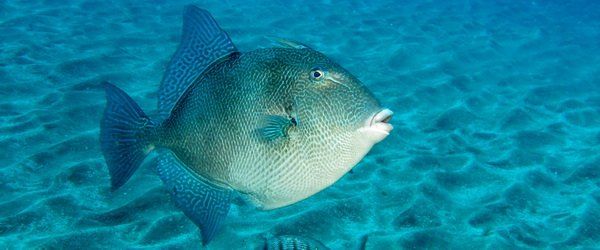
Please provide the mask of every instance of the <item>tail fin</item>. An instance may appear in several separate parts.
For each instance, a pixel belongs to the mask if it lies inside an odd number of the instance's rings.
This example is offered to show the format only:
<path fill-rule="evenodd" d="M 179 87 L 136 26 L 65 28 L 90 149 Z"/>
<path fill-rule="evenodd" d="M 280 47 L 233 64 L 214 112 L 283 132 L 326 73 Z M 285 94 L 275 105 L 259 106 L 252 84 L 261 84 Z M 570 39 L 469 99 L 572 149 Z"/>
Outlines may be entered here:
<path fill-rule="evenodd" d="M 137 104 L 123 91 L 107 81 L 104 85 L 107 98 L 107 104 L 100 126 L 100 134 L 101 148 L 107 164 L 111 178 L 111 184 L 113 189 L 117 189 L 121 186 L 132 176 L 149 152 L 154 148 L 149 142 L 149 133 L 153 130 L 154 125 Z"/>

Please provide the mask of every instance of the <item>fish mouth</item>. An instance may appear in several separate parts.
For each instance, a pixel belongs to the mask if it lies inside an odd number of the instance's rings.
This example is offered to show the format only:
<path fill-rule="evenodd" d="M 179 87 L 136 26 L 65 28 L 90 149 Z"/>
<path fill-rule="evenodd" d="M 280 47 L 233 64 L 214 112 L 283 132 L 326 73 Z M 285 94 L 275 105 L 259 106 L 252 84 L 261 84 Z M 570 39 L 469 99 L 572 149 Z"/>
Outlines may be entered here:
<path fill-rule="evenodd" d="M 369 127 L 384 133 L 388 134 L 392 131 L 393 127 L 389 122 L 393 116 L 393 112 L 388 109 L 384 109 L 373 115 L 370 120 Z"/>

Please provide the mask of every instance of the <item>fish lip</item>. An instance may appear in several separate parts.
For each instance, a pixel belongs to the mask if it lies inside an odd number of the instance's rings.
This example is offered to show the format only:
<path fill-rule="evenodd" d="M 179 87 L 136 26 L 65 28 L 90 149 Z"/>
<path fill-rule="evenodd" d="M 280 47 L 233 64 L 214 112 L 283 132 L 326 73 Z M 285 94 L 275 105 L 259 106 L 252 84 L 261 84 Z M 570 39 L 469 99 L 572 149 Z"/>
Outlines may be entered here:
<path fill-rule="evenodd" d="M 381 110 L 372 116 L 369 123 L 369 127 L 387 133 L 392 132 L 390 131 L 394 128 L 393 127 L 389 122 L 391 119 L 394 113 L 389 109 L 386 108 Z"/>
<path fill-rule="evenodd" d="M 371 120 L 369 125 L 372 126 L 377 123 L 389 123 L 394 113 L 389 109 L 383 109 L 379 111 L 379 112 L 372 116 Z"/>

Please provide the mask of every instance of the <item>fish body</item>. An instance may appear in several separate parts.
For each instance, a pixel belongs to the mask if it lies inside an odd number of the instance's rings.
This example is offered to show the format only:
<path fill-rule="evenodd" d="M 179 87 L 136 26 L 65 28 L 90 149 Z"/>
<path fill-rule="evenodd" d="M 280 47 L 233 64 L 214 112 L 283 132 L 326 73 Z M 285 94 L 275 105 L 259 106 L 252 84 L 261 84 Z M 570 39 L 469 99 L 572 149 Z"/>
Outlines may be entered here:
<path fill-rule="evenodd" d="M 243 54 L 234 54 L 219 62 L 202 75 L 190 88 L 188 93 L 175 106 L 172 114 L 162 125 L 157 146 L 171 149 L 179 159 L 194 172 L 224 187 L 229 187 L 244 194 L 260 208 L 271 209 L 291 204 L 303 199 L 332 184 L 355 165 L 368 151 L 371 145 L 361 143 L 361 134 L 356 132 L 369 117 L 379 111 L 379 104 L 360 86 L 342 86 L 335 83 L 314 83 L 310 78 L 310 70 L 317 65 L 331 72 L 347 73 L 321 54 L 313 50 L 301 50 L 293 48 L 273 48 L 254 51 Z M 283 122 L 290 121 L 278 129 L 287 130 L 277 138 L 269 139 L 259 132 L 273 117 L 282 118 Z M 345 98 L 353 102 L 362 102 L 367 112 L 353 112 L 351 103 L 324 111 L 334 98 Z M 319 118 L 321 112 L 331 113 L 334 117 Z"/>
<path fill-rule="evenodd" d="M 349 171 L 366 155 L 373 145 L 386 137 L 393 128 L 388 122 L 393 112 L 382 108 L 379 103 L 357 78 L 324 55 L 304 45 L 288 42 L 285 47 L 262 49 L 243 53 L 238 51 L 207 11 L 191 6 L 186 8 L 182 43 L 172 60 L 161 85 L 159 111 L 167 118 L 157 121 L 151 120 L 130 97 L 112 84 L 106 83 L 107 105 L 101 125 L 101 145 L 109 170 L 113 187 L 117 188 L 126 182 L 150 151 L 159 150 L 158 173 L 173 195 L 175 202 L 201 229 L 204 243 L 208 243 L 215 234 L 227 213 L 232 195 L 236 193 L 245 197 L 259 208 L 272 209 L 292 204 L 304 199 L 331 185 Z"/>

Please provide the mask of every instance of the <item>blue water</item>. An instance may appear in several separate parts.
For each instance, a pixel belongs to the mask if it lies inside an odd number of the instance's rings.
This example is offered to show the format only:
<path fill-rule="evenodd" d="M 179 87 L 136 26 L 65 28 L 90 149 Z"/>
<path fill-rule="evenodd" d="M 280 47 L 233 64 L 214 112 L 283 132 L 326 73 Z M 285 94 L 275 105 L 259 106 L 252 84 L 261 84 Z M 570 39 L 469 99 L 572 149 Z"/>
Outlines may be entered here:
<path fill-rule="evenodd" d="M 385 105 L 396 112 L 392 122 L 396 129 L 349 174 L 328 189 L 300 203 L 272 211 L 259 211 L 237 199 L 220 234 L 208 245 L 210 249 L 251 249 L 261 245 L 263 237 L 282 235 L 308 236 L 334 249 L 439 249 L 487 249 L 600 247 L 600 1 L 385 1 L 231 1 L 201 1 L 194 4 L 209 10 L 242 52 L 271 45 L 266 35 L 301 41 L 333 58 L 364 82 Z M 163 71 L 179 41 L 182 8 L 189 2 L 173 1 L 10 1 L 0 1 L 0 248 L 199 248 L 201 240 L 196 228 L 175 206 L 150 164 L 141 168 L 125 186 L 111 192 L 109 176 L 98 145 L 99 122 L 105 99 L 100 83 L 108 79 L 127 91 L 147 111 L 156 107 L 157 91 Z"/>

